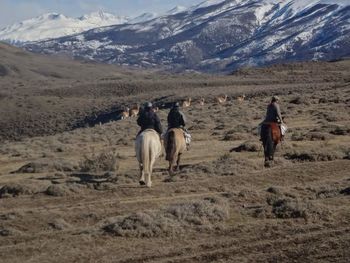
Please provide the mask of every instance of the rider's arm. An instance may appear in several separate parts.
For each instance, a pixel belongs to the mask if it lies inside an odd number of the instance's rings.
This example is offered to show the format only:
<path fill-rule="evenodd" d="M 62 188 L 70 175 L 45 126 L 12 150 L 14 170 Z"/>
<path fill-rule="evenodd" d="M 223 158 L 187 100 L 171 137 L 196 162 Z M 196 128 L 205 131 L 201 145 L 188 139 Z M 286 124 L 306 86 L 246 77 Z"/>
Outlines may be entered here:
<path fill-rule="evenodd" d="M 156 131 L 160 134 L 164 133 L 163 132 L 162 126 L 159 118 L 156 114 L 155 117 L 155 124 L 156 128 L 155 126 Z"/>
<path fill-rule="evenodd" d="M 185 128 L 186 123 L 186 119 L 185 115 L 181 112 L 180 111 L 181 119 L 181 126 L 184 126 Z"/>
<path fill-rule="evenodd" d="M 280 122 L 283 123 L 283 119 L 281 113 L 279 105 L 276 103 L 275 104 L 275 105 L 277 116 Z"/>
<path fill-rule="evenodd" d="M 141 115 L 139 115 L 137 120 L 137 124 L 140 126 L 142 126 L 142 120 Z"/>

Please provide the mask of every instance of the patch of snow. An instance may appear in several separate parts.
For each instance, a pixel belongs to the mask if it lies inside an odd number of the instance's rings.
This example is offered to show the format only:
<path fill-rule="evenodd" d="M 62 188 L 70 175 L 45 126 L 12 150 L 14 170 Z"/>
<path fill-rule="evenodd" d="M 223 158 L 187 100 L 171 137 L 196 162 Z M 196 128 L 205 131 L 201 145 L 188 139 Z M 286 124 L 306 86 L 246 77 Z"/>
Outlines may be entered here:
<path fill-rule="evenodd" d="M 166 15 L 175 15 L 175 14 L 183 12 L 187 10 L 187 8 L 183 6 L 177 6 L 175 7 L 170 10 L 166 12 Z"/>
<path fill-rule="evenodd" d="M 129 19 L 126 17 L 114 16 L 114 15 L 102 12 L 97 12 L 78 18 L 73 18 L 67 17 L 61 14 L 53 13 L 49 13 L 8 26 L 0 30 L 0 39 L 23 42 L 32 41 L 38 41 L 43 40 L 76 34 L 93 28 L 124 23 Z"/>

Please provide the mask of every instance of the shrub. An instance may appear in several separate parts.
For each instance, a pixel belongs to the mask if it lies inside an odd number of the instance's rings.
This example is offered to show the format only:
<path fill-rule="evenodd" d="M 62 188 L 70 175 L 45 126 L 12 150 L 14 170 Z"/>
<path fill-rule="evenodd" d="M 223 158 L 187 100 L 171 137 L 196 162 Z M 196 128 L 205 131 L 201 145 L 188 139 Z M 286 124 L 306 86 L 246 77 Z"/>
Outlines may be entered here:
<path fill-rule="evenodd" d="M 275 200 L 272 205 L 272 213 L 278 218 L 288 219 L 289 218 L 302 218 L 306 220 L 315 219 L 319 220 L 322 219 L 328 220 L 330 215 L 329 211 L 327 208 L 317 205 L 315 205 L 307 201 L 303 200 L 286 198 L 287 197 L 282 197 Z"/>
<path fill-rule="evenodd" d="M 303 98 L 301 97 L 297 97 L 293 99 L 290 101 L 290 103 L 295 104 L 305 104 L 306 102 L 307 101 Z"/>
<path fill-rule="evenodd" d="M 6 184 L 8 185 L 4 185 L 0 190 L 0 198 L 13 196 L 11 197 L 13 197 L 21 195 L 29 195 L 34 193 L 35 191 L 27 186 L 23 185 L 15 184 Z"/>
<path fill-rule="evenodd" d="M 273 209 L 272 211 L 276 216 L 278 218 L 306 218 L 307 208 L 307 204 L 301 202 L 297 200 L 295 200 L 283 198 L 284 199 L 277 199 L 272 205 Z"/>
<path fill-rule="evenodd" d="M 328 134 L 329 133 L 315 132 L 309 132 L 306 137 L 310 140 L 313 141 L 321 140 L 322 141 L 328 140 L 332 138 L 332 135 Z"/>
<path fill-rule="evenodd" d="M 346 135 L 350 133 L 350 128 L 348 127 L 341 127 L 339 126 L 337 127 L 329 133 L 336 135 Z"/>
<path fill-rule="evenodd" d="M 244 142 L 244 143 L 240 145 L 237 147 L 231 149 L 230 152 L 258 152 L 261 148 L 262 147 L 259 143 L 253 142 Z"/>
<path fill-rule="evenodd" d="M 118 161 L 119 157 L 115 152 L 103 152 L 99 154 L 97 154 L 93 153 L 90 157 L 88 156 L 84 156 L 84 160 L 80 162 L 80 170 L 83 172 L 90 172 L 111 171 L 116 171 L 120 168 L 119 167 Z"/>
<path fill-rule="evenodd" d="M 57 160 L 51 161 L 53 160 L 44 159 L 46 160 L 43 160 L 31 162 L 23 166 L 13 173 L 36 173 L 49 172 L 60 171 L 69 172 L 74 171 L 76 167 L 72 164 L 64 160 Z"/>
<path fill-rule="evenodd" d="M 334 160 L 341 159 L 344 157 L 340 152 L 331 152 L 333 151 L 327 152 L 322 152 L 311 150 L 312 151 L 308 151 L 298 152 L 296 151 L 287 153 L 283 156 L 288 160 L 299 161 L 303 162 L 304 161 L 314 162 L 319 161 L 330 161 Z"/>
<path fill-rule="evenodd" d="M 154 211 L 137 212 L 125 217 L 118 217 L 111 223 L 102 228 L 107 232 L 118 236 L 137 237 L 143 237 L 166 236 L 177 233 L 180 233 L 193 226 L 198 230 L 199 230 L 201 226 L 211 226 L 228 219 L 229 215 L 227 203 L 221 200 L 213 198 L 207 198 L 203 200 L 185 203 L 171 205 L 162 209 Z"/>

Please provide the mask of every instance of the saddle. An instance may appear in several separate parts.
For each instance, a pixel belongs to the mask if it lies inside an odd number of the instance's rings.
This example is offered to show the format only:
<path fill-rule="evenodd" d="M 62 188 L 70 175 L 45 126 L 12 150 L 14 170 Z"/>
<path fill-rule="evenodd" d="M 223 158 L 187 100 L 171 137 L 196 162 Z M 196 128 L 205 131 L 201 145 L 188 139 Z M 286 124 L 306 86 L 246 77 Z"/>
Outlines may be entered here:
<path fill-rule="evenodd" d="M 140 130 L 136 136 L 136 138 L 144 133 L 149 132 L 153 132 L 158 134 L 156 131 L 156 130 L 149 128 L 148 128 L 144 130 Z"/>

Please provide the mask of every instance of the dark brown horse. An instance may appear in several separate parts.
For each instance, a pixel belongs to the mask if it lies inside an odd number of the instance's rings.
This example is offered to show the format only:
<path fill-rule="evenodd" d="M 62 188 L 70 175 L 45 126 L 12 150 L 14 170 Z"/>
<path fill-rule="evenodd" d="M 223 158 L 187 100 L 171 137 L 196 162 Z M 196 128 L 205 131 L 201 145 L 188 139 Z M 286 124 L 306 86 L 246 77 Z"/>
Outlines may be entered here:
<path fill-rule="evenodd" d="M 179 128 L 173 128 L 168 131 L 166 136 L 165 137 L 164 143 L 166 155 L 166 160 L 169 161 L 169 166 L 168 170 L 170 175 L 173 175 L 174 171 L 174 167 L 176 171 L 177 170 L 179 169 L 180 161 L 181 154 L 186 150 L 186 144 L 183 130 Z"/>
<path fill-rule="evenodd" d="M 265 167 L 270 167 L 271 163 L 274 159 L 274 154 L 277 146 L 281 141 L 282 137 L 280 128 L 278 124 L 278 123 L 273 122 L 269 122 L 267 123 L 263 123 L 261 127 L 261 132 L 260 136 L 263 143 L 265 160 Z"/>

